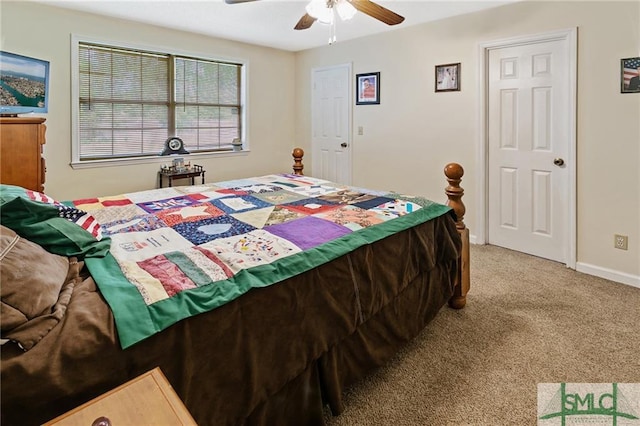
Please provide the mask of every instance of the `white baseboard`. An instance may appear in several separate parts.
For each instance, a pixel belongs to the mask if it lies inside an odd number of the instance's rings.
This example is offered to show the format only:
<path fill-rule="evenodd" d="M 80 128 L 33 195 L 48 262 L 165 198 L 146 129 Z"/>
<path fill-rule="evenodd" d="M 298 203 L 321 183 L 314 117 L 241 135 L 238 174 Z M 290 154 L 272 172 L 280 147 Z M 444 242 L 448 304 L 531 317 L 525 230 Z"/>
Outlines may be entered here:
<path fill-rule="evenodd" d="M 635 287 L 640 288 L 640 276 L 630 274 L 614 270 L 581 262 L 576 262 L 576 271 L 596 276 Z"/>
<path fill-rule="evenodd" d="M 580 272 L 628 285 L 635 287 L 640 288 L 640 276 L 614 270 L 582 262 L 576 262 L 576 271 Z M 475 235 L 470 235 L 469 239 L 471 244 L 476 244 L 477 239 Z"/>

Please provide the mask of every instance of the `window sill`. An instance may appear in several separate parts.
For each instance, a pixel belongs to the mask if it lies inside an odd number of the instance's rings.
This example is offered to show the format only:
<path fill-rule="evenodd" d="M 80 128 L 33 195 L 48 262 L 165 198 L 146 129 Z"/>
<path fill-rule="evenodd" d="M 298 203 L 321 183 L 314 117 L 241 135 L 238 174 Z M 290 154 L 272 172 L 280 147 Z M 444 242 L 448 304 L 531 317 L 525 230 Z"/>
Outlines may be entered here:
<path fill-rule="evenodd" d="M 217 152 L 197 153 L 181 155 L 156 156 L 150 157 L 137 157 L 112 159 L 81 161 L 76 161 L 69 163 L 73 169 L 84 169 L 119 166 L 125 166 L 143 164 L 158 164 L 171 162 L 173 158 L 184 158 L 186 162 L 197 162 L 201 159 L 238 156 L 247 156 L 250 152 L 249 148 L 241 151 L 227 151 Z"/>

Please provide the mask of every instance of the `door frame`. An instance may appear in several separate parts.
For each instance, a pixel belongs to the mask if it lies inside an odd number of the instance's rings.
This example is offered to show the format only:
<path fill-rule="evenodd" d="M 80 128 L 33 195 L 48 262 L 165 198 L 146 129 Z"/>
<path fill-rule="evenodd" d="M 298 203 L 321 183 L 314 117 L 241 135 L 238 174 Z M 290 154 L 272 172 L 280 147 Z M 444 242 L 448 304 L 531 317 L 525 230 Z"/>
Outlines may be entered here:
<path fill-rule="evenodd" d="M 477 154 L 477 162 L 478 166 L 477 181 L 477 228 L 475 234 L 475 244 L 488 244 L 488 222 L 489 218 L 488 187 L 489 159 L 488 152 L 488 94 L 489 84 L 488 79 L 489 51 L 495 49 L 562 40 L 567 44 L 564 52 L 568 66 L 568 95 L 569 103 L 568 108 L 569 132 L 567 168 L 568 172 L 568 211 L 566 217 L 565 229 L 566 249 L 565 255 L 566 267 L 576 269 L 577 222 L 576 218 L 577 200 L 576 190 L 577 186 L 577 156 L 576 152 L 577 132 L 577 28 L 571 28 L 551 32 L 510 38 L 480 43 L 478 49 L 479 108 Z"/>
<path fill-rule="evenodd" d="M 311 133 L 310 137 L 311 141 L 312 169 L 313 171 L 318 165 L 316 158 L 318 157 L 317 152 L 317 142 L 314 141 L 315 121 L 315 116 L 318 112 L 315 106 L 315 92 L 314 88 L 315 80 L 315 73 L 319 71 L 323 71 L 341 68 L 346 68 L 348 73 L 347 83 L 348 99 L 346 111 L 347 132 L 349 155 L 349 171 L 348 169 L 349 182 L 352 182 L 353 162 L 353 106 L 351 100 L 354 98 L 352 62 L 345 63 L 313 68 L 311 70 L 311 127 L 310 125 Z"/>

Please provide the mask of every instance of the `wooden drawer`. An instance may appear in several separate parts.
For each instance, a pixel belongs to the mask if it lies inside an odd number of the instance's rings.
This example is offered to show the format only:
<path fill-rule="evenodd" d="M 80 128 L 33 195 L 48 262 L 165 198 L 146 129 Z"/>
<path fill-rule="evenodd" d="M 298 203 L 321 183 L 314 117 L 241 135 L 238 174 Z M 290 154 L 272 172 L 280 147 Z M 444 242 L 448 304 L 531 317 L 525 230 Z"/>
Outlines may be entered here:
<path fill-rule="evenodd" d="M 44 118 L 32 117 L 1 117 L 0 122 L 0 183 L 19 186 L 36 191 L 43 192 L 45 180 L 45 168 L 44 159 L 42 155 L 46 129 Z"/>

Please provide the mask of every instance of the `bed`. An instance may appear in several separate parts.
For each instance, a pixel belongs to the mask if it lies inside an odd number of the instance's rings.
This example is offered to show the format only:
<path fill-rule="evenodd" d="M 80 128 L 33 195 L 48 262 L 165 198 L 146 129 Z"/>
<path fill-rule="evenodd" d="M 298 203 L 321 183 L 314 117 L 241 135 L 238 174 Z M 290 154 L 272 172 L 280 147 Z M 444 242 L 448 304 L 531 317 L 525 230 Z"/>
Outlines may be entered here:
<path fill-rule="evenodd" d="M 417 197 L 338 185 L 302 175 L 302 149 L 295 149 L 293 173 L 170 189 L 172 196 L 162 191 L 162 206 L 155 197 L 160 190 L 60 203 L 42 194 L 2 185 L 2 312 L 1 413 L 3 425 L 26 425 L 43 423 L 155 367 L 160 368 L 199 425 L 322 425 L 327 405 L 335 416 L 343 410 L 342 393 L 346 387 L 389 359 L 399 346 L 417 335 L 447 302 L 454 308 L 463 308 L 469 288 L 468 231 L 464 225 L 460 165 L 450 164 L 446 166 L 448 207 Z M 133 238 L 143 228 L 157 232 L 160 219 L 174 227 L 198 224 L 221 238 L 189 241 L 201 251 L 175 250 L 176 241 L 169 238 L 170 253 L 160 247 L 163 234 L 146 235 L 145 239 L 160 245 L 130 261 L 125 252 L 150 249 Z M 199 222 L 205 205 L 228 218 L 217 222 Z M 249 223 L 261 239 L 248 245 L 249 235 L 234 231 Z M 247 204 L 273 210 L 268 219 L 244 210 Z M 319 217 L 328 218 L 332 225 L 316 233 L 313 222 Z M 165 213 L 183 211 L 187 224 L 172 222 Z M 218 269 L 207 266 L 201 255 L 213 252 Z M 263 252 L 237 257 L 247 247 L 267 247 Z M 222 242 L 232 241 L 236 254 L 225 254 Z M 293 222 L 302 223 L 312 217 L 311 223 L 286 229 L 277 226 Z M 182 276 L 180 283 L 162 281 L 177 274 Z M 52 206 L 59 211 L 55 221 L 49 216 Z M 258 202 L 274 201 L 275 208 Z M 264 237 L 265 230 L 278 241 Z M 140 318 L 128 311 L 143 312 Z"/>

